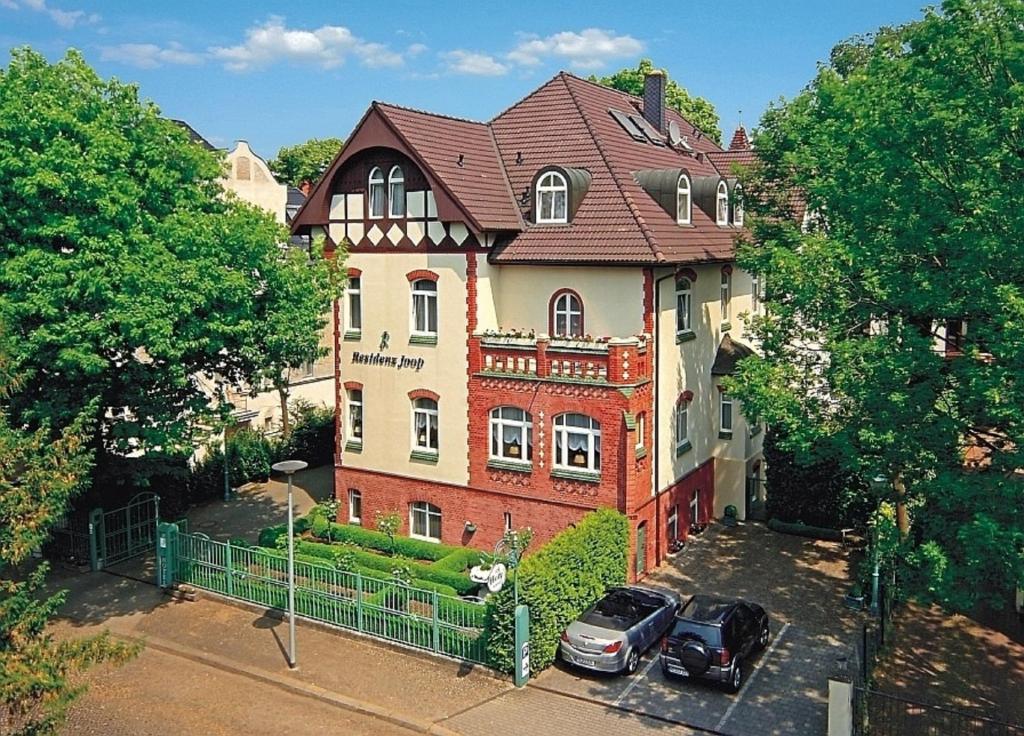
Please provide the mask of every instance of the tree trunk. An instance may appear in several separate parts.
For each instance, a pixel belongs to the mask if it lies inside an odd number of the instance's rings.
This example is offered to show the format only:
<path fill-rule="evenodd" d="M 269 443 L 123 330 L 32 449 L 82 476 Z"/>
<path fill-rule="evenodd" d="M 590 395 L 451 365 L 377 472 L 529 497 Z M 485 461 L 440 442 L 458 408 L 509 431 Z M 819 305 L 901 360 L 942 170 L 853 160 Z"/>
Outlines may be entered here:
<path fill-rule="evenodd" d="M 909 519 L 906 504 L 906 488 L 901 474 L 897 474 L 892 482 L 897 495 L 896 506 L 896 517 L 897 527 L 902 537 L 907 537 L 909 533 Z"/>
<path fill-rule="evenodd" d="M 282 437 L 286 439 L 290 436 L 291 428 L 288 407 L 289 386 L 287 382 L 278 386 L 278 392 L 280 401 L 282 416 Z"/>

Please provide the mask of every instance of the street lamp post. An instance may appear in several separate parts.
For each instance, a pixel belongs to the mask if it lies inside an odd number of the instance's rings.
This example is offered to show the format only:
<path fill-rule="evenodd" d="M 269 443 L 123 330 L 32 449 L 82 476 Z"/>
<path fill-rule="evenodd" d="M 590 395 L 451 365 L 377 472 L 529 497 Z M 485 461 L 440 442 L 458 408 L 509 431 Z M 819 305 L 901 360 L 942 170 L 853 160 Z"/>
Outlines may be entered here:
<path fill-rule="evenodd" d="M 878 549 L 878 538 L 877 529 L 873 525 L 872 532 L 872 553 L 873 563 L 871 604 L 870 602 L 869 612 L 873 617 L 878 617 L 880 613 L 879 599 L 880 597 L 880 565 Z M 879 496 L 889 482 L 883 475 L 878 475 L 871 479 L 871 487 Z"/>
<path fill-rule="evenodd" d="M 286 460 L 272 465 L 272 470 L 287 474 L 287 504 L 288 508 L 287 521 L 287 538 L 288 542 L 287 557 L 289 640 L 288 663 L 291 669 L 297 668 L 296 651 L 295 610 L 294 542 L 293 538 L 294 524 L 292 481 L 293 474 L 308 467 L 308 463 L 300 460 Z"/>

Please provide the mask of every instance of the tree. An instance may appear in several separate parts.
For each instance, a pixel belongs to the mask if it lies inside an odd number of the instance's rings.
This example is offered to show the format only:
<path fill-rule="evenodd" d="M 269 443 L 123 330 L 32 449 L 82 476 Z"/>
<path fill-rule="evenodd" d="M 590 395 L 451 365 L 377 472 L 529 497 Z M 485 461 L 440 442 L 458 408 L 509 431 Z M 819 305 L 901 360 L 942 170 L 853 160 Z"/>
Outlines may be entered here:
<path fill-rule="evenodd" d="M 719 117 L 712 103 L 703 97 L 692 97 L 687 90 L 673 80 L 669 79 L 666 86 L 666 105 L 677 111 L 688 121 L 697 127 L 704 135 L 720 145 L 722 141 L 722 134 L 719 125 Z M 645 76 L 654 69 L 651 59 L 642 59 L 636 69 L 625 68 L 609 76 L 599 78 L 594 75 L 590 76 L 591 81 L 637 96 L 643 96 Z"/>
<path fill-rule="evenodd" d="M 330 163 L 343 147 L 343 140 L 336 138 L 328 138 L 322 139 L 312 138 L 303 143 L 282 147 L 276 157 L 267 164 L 276 178 L 296 187 L 300 187 L 305 182 L 313 183 L 317 182 Z"/>
<path fill-rule="evenodd" d="M 753 243 L 740 244 L 739 264 L 766 276 L 768 315 L 751 321 L 765 355 L 744 360 L 732 385 L 748 414 L 782 428 L 790 451 L 834 460 L 866 481 L 884 479 L 872 503 L 890 502 L 903 535 L 896 566 L 909 592 L 963 611 L 980 601 L 1004 605 L 1014 584 L 1024 586 L 1024 487 L 1019 476 L 1024 448 L 1024 206 L 1024 110 L 1019 102 L 1024 69 L 1024 6 L 1016 0 L 951 0 L 918 21 L 839 45 L 804 93 L 767 111 L 755 139 L 759 162 L 746 191 L 753 224 Z M 806 229 L 792 216 L 793 191 L 800 191 L 812 216 Z M 968 456 L 982 459 L 973 470 L 964 466 Z"/>
<path fill-rule="evenodd" d="M 97 662 L 122 661 L 135 653 L 138 648 L 115 642 L 106 635 L 58 641 L 44 628 L 65 600 L 64 592 L 48 596 L 41 593 L 48 566 L 44 563 L 31 566 L 30 553 L 42 545 L 55 521 L 67 510 L 68 504 L 88 476 L 90 464 L 88 414 L 84 414 L 53 437 L 46 427 L 26 433 L 10 425 L 5 405 L 14 381 L 0 344 L 0 732 L 7 734 L 55 734 L 71 703 L 84 690 L 73 678 Z M 15 574 L 15 567 L 23 566 L 23 574 Z"/>
<path fill-rule="evenodd" d="M 309 252 L 299 248 L 289 248 L 282 252 L 278 266 L 266 273 L 265 287 L 257 297 L 256 308 L 258 319 L 253 323 L 255 333 L 249 347 L 252 352 L 251 363 L 261 366 L 253 383 L 254 390 L 266 382 L 271 384 L 278 393 L 281 407 L 283 437 L 287 438 L 291 431 L 289 404 L 291 371 L 327 354 L 327 349 L 321 346 L 322 333 L 329 320 L 328 308 L 341 293 L 340 263 L 344 261 L 344 247 L 339 247 L 331 259 L 324 256 L 323 242 L 322 238 L 315 240 Z"/>
<path fill-rule="evenodd" d="M 216 376 L 235 384 L 250 382 L 269 366 L 256 343 L 271 344 L 266 321 L 278 288 L 293 290 L 298 271 L 280 246 L 288 236 L 269 214 L 225 194 L 220 181 L 224 168 L 223 156 L 192 143 L 184 129 L 161 117 L 155 105 L 140 102 L 136 86 L 100 79 L 75 50 L 53 65 L 31 49 L 20 49 L 0 75 L 0 318 L 11 327 L 11 364 L 24 383 L 8 404 L 13 424 L 31 428 L 68 426 L 85 411 L 91 413 L 96 466 L 122 468 L 129 453 L 142 455 L 141 475 L 159 472 L 160 457 L 189 455 L 210 420 L 209 396 L 200 387 L 197 375 Z M 273 324 L 287 333 L 313 330 L 315 318 L 293 325 Z"/>
<path fill-rule="evenodd" d="M 375 514 L 375 522 L 376 530 L 389 538 L 390 548 L 390 554 L 394 556 L 394 540 L 401 526 L 401 518 L 398 512 L 394 511 L 377 511 Z"/>

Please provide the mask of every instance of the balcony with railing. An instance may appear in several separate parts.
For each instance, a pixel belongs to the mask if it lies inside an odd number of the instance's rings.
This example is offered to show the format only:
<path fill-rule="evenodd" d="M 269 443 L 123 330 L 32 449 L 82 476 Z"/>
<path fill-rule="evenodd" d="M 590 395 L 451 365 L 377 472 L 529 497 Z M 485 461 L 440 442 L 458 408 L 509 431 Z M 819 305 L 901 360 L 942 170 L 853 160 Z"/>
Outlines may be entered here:
<path fill-rule="evenodd" d="M 647 337 L 636 337 L 583 340 L 552 338 L 545 335 L 528 336 L 483 334 L 475 336 L 479 346 L 472 370 L 478 374 L 503 376 L 535 380 L 582 382 L 616 385 L 633 385 L 647 380 L 652 376 Z"/>

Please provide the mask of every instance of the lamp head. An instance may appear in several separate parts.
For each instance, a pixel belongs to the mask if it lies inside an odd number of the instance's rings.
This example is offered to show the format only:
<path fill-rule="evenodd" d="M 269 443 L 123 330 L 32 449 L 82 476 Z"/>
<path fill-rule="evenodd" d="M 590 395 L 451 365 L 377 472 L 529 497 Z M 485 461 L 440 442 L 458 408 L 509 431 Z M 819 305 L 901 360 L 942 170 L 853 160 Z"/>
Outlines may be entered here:
<path fill-rule="evenodd" d="M 286 460 L 274 464 L 271 466 L 272 470 L 289 475 L 289 476 L 308 467 L 308 463 L 300 460 Z"/>

